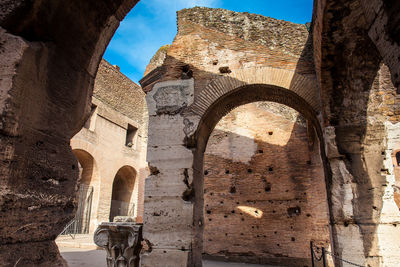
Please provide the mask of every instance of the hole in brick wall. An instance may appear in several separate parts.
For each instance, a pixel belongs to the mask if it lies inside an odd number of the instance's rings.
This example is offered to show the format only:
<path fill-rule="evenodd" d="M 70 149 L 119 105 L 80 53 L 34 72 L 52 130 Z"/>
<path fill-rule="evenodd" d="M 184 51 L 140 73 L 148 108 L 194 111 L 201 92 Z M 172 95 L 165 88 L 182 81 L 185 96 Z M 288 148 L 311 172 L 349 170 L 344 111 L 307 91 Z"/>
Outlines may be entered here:
<path fill-rule="evenodd" d="M 252 169 L 248 169 L 247 171 L 248 173 L 252 173 Z"/>
<path fill-rule="evenodd" d="M 191 70 L 189 65 L 184 65 L 183 67 L 182 65 L 181 71 L 182 69 L 181 79 L 189 79 L 193 77 L 193 71 Z"/>
<path fill-rule="evenodd" d="M 276 213 L 276 211 L 274 210 L 271 212 Z"/>
<path fill-rule="evenodd" d="M 223 204 L 225 202 L 221 201 L 220 200 L 220 204 Z"/>
<path fill-rule="evenodd" d="M 245 221 L 245 219 L 243 218 L 241 218 L 241 221 Z"/>
<path fill-rule="evenodd" d="M 236 193 L 236 187 L 234 186 L 233 185 L 230 189 L 230 193 L 233 193 L 231 194 Z"/>
<path fill-rule="evenodd" d="M 157 167 L 153 166 L 149 164 L 149 166 L 148 164 L 151 175 L 156 175 L 160 173 L 160 172 Z"/>
<path fill-rule="evenodd" d="M 218 60 L 213 60 L 212 63 L 213 65 L 217 65 L 218 64 Z"/>
<path fill-rule="evenodd" d="M 239 205 L 240 203 L 241 202 L 237 202 L 235 203 Z"/>
<path fill-rule="evenodd" d="M 306 163 L 309 165 L 311 165 L 311 161 L 309 159 Z"/>
<path fill-rule="evenodd" d="M 299 216 L 301 213 L 301 208 L 297 206 L 295 207 L 291 207 L 287 209 L 287 212 L 290 217 L 295 216 Z"/>
<path fill-rule="evenodd" d="M 271 131 L 268 132 L 269 135 L 273 135 L 273 132 Z"/>
<path fill-rule="evenodd" d="M 205 170 L 204 173 L 204 175 L 208 175 L 209 171 L 208 173 L 208 170 Z"/>
<path fill-rule="evenodd" d="M 265 192 L 270 192 L 271 190 L 271 184 L 267 183 L 265 187 Z"/>
<path fill-rule="evenodd" d="M 207 210 L 207 212 L 206 210 L 207 214 L 211 214 L 211 210 Z"/>
<path fill-rule="evenodd" d="M 214 194 L 215 193 L 211 192 L 210 195 L 213 196 Z"/>
<path fill-rule="evenodd" d="M 229 216 L 225 215 L 224 214 L 224 218 L 227 218 Z"/>
<path fill-rule="evenodd" d="M 277 231 L 275 231 L 274 234 L 277 234 Z"/>
<path fill-rule="evenodd" d="M 72 169 L 74 170 L 75 169 L 75 165 L 72 165 Z"/>
<path fill-rule="evenodd" d="M 240 233 L 241 236 L 245 235 L 243 234 L 245 233 Z"/>
<path fill-rule="evenodd" d="M 294 236 L 293 238 L 292 236 L 291 241 L 293 241 L 294 243 L 295 239 Z"/>
<path fill-rule="evenodd" d="M 228 170 L 229 169 L 225 170 L 225 174 L 229 174 L 231 172 Z"/>
<path fill-rule="evenodd" d="M 227 73 L 231 73 L 232 72 L 228 66 L 222 66 L 224 67 L 220 67 L 219 70 L 221 74 Z"/>
<path fill-rule="evenodd" d="M 258 153 L 262 154 L 263 152 L 264 151 L 260 149 L 259 151 L 258 149 Z"/>
<path fill-rule="evenodd" d="M 281 245 L 279 244 L 275 244 L 279 247 Z"/>
<path fill-rule="evenodd" d="M 344 221 L 344 226 L 347 227 L 349 226 L 349 222 L 348 221 Z"/>
<path fill-rule="evenodd" d="M 234 211 L 233 209 L 231 212 L 232 214 L 236 212 Z"/>
<path fill-rule="evenodd" d="M 307 213 L 306 215 L 307 217 L 311 217 L 311 214 Z"/>
<path fill-rule="evenodd" d="M 225 232 L 225 236 L 228 236 L 227 232 L 226 234 Z"/>
<path fill-rule="evenodd" d="M 270 173 L 271 172 L 273 171 L 273 167 L 269 167 L 268 169 Z"/>
<path fill-rule="evenodd" d="M 207 220 L 212 221 L 212 219 L 210 218 Z"/>

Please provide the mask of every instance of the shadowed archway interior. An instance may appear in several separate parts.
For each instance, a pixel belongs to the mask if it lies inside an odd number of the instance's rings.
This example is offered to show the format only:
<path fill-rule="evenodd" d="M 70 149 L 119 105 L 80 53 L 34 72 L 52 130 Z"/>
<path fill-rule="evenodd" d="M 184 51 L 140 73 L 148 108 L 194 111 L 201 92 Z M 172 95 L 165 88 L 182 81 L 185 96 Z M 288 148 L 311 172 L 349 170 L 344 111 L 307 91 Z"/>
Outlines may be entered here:
<path fill-rule="evenodd" d="M 135 207 L 132 198 L 135 184 L 136 172 L 131 166 L 125 166 L 120 168 L 115 176 L 113 183 L 111 202 L 110 215 L 110 221 L 113 221 L 114 217 L 119 216 L 133 216 Z"/>
<path fill-rule="evenodd" d="M 250 84 L 235 89 L 224 95 L 214 102 L 206 112 L 199 122 L 198 127 L 192 138 L 195 142 L 193 167 L 194 171 L 193 176 L 194 200 L 194 228 L 195 228 L 193 245 L 192 258 L 195 264 L 199 264 L 201 262 L 203 247 L 204 215 L 204 162 L 204 155 L 210 135 L 219 121 L 231 111 L 237 107 L 250 103 L 261 101 L 269 101 L 285 105 L 298 111 L 307 121 L 308 132 L 316 147 L 319 151 L 320 159 L 322 163 L 325 180 L 325 185 L 324 190 L 329 191 L 330 178 L 323 143 L 322 133 L 317 118 L 317 114 L 310 105 L 295 93 L 286 89 L 275 86 L 263 84 Z M 327 198 L 326 201 L 329 206 L 330 201 L 329 194 L 326 194 Z M 331 212 L 327 211 L 328 215 Z M 329 219 L 330 224 L 330 214 Z"/>

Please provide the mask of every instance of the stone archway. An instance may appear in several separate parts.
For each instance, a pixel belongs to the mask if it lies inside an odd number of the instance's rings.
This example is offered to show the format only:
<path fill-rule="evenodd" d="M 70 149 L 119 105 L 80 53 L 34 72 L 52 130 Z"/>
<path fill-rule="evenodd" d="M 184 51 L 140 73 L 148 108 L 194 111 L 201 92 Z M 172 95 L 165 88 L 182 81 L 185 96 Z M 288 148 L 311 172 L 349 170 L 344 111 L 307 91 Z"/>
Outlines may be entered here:
<path fill-rule="evenodd" d="M 293 108 L 301 113 L 308 121 L 309 132 L 313 132 L 316 145 L 320 151 L 321 159 L 324 165 L 326 186 L 330 184 L 329 167 L 326 162 L 324 143 L 322 134 L 317 117 L 316 113 L 309 104 L 296 94 L 289 90 L 272 85 L 260 84 L 251 84 L 238 87 L 221 96 L 209 107 L 203 115 L 194 134 L 195 138 L 196 148 L 193 152 L 194 156 L 193 165 L 193 179 L 194 201 L 194 229 L 193 258 L 195 266 L 200 262 L 202 249 L 202 243 L 204 210 L 203 203 L 203 185 L 204 181 L 203 162 L 205 149 L 207 145 L 208 139 L 217 122 L 234 108 L 249 103 L 257 101 L 270 101 L 279 103 Z M 328 199 L 326 200 L 331 208 L 331 203 L 330 196 L 327 194 Z"/>
<path fill-rule="evenodd" d="M 136 175 L 136 171 L 132 167 L 128 166 L 122 166 L 118 171 L 115 176 L 112 187 L 112 192 L 110 210 L 110 221 L 113 221 L 114 217 L 119 216 L 124 216 L 133 217 L 135 214 L 135 203 L 137 206 L 137 202 L 135 199 L 134 191 Z"/>
<path fill-rule="evenodd" d="M 94 1 L 42 2 L 41 1 L 4 1 L 0 17 L 0 39 L 2 44 L 0 65 L 2 78 L 0 99 L 1 127 L 1 151 L 9 151 L 4 155 L 0 169 L 2 194 L 1 198 L 6 202 L 1 217 L 5 218 L 0 233 L 2 237 L 0 258 L 4 264 L 13 265 L 17 263 L 21 265 L 31 264 L 39 266 L 60 266 L 64 264 L 54 240 L 74 214 L 75 187 L 78 176 L 77 163 L 68 141 L 81 129 L 89 114 L 91 93 L 98 66 L 106 47 L 122 19 L 138 1 L 134 0 L 106 1 Z M 29 217 L 25 214 L 29 209 Z"/>
<path fill-rule="evenodd" d="M 226 114 L 234 108 L 241 105 L 257 101 L 271 101 L 280 103 L 296 109 L 304 115 L 309 122 L 310 131 L 318 137 L 322 160 L 326 163 L 324 155 L 323 136 L 317 116 L 317 113 L 309 103 L 292 90 L 293 81 L 308 81 L 300 75 L 282 70 L 280 78 L 274 81 L 281 81 L 287 88 L 266 84 L 247 84 L 230 77 L 222 77 L 212 82 L 202 91 L 198 97 L 193 98 L 193 84 L 192 80 L 162 82 L 155 85 L 152 91 L 148 93 L 147 98 L 150 116 L 149 129 L 154 131 L 149 137 L 148 160 L 153 174 L 146 180 L 145 217 L 144 237 L 152 246 L 152 253 L 143 256 L 143 266 L 156 266 L 156 258 L 164 254 L 165 266 L 173 266 L 173 262 L 183 265 L 201 266 L 203 215 L 203 157 L 208 138 L 217 122 Z M 160 111 L 169 108 L 179 109 L 185 104 L 189 105 L 181 113 L 165 115 Z M 304 92 L 307 97 L 315 88 L 312 83 L 304 82 L 309 85 Z M 329 175 L 325 174 L 327 179 L 329 185 Z M 178 222 L 172 218 L 180 218 Z M 329 168 L 326 164 L 326 174 Z M 268 73 L 263 75 L 268 78 Z M 162 249 L 169 246 L 168 250 Z"/>

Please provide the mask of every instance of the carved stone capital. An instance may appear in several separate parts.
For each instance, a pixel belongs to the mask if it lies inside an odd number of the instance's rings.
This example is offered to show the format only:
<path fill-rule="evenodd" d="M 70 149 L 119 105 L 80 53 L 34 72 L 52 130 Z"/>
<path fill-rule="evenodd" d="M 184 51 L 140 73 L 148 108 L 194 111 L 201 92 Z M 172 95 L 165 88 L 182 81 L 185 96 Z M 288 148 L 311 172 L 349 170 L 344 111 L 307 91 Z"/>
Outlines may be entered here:
<path fill-rule="evenodd" d="M 108 267 L 139 267 L 139 254 L 141 250 L 142 232 L 142 225 L 128 222 L 103 222 L 96 230 L 94 234 L 94 241 L 96 245 L 103 248 L 107 251 L 107 255 L 106 259 Z"/>

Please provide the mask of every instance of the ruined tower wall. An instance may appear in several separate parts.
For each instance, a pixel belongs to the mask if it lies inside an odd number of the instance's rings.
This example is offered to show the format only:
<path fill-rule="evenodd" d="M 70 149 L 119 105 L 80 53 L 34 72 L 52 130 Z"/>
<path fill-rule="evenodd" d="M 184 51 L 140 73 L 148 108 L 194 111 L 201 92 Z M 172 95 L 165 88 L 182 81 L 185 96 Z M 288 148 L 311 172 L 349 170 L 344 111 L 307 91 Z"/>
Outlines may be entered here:
<path fill-rule="evenodd" d="M 208 134 L 194 135 L 197 128 L 206 125 L 213 127 L 214 121 L 200 122 L 210 108 L 215 107 L 212 118 L 219 118 L 226 112 L 243 102 L 251 102 L 273 98 L 269 101 L 283 102 L 302 110 L 307 110 L 309 118 L 316 119 L 312 109 L 319 110 L 319 99 L 315 82 L 314 67 L 310 51 L 310 39 L 305 26 L 246 13 L 238 13 L 220 9 L 194 8 L 178 12 L 178 33 L 170 47 L 157 54 L 146 70 L 147 74 L 140 82 L 144 91 L 147 92 L 146 100 L 149 108 L 149 135 L 148 160 L 153 172 L 146 181 L 144 223 L 144 237 L 151 246 L 151 252 L 143 255 L 142 266 L 161 266 L 157 259 L 162 254 L 164 266 L 186 266 L 187 262 L 198 263 L 201 258 L 202 229 L 204 218 L 199 211 L 203 210 L 202 191 L 202 177 L 198 172 L 204 168 L 199 165 L 202 151 L 200 142 L 206 139 Z M 225 96 L 242 86 L 252 85 L 253 90 L 259 84 L 267 87 L 258 94 L 233 98 L 229 105 L 213 105 Z M 284 95 L 279 96 L 269 90 L 282 90 Z M 244 94 L 252 91 L 250 87 L 242 90 Z M 255 41 L 257 35 L 263 36 L 259 42 Z M 188 140 L 193 140 L 193 144 L 188 145 Z"/>
<path fill-rule="evenodd" d="M 196 7 L 191 9 L 185 9 L 177 12 L 177 22 L 178 32 L 172 44 L 161 49 L 157 53 L 146 69 L 146 75 L 156 68 L 161 67 L 157 72 L 156 82 L 180 79 L 189 77 L 182 75 L 182 68 L 187 65 L 192 73 L 188 75 L 196 80 L 195 87 L 195 97 L 203 90 L 210 81 L 221 76 L 230 76 L 239 80 L 243 77 L 234 76 L 237 70 L 253 68 L 268 67 L 278 68 L 293 71 L 314 79 L 314 68 L 312 56 L 312 46 L 306 26 L 249 13 L 240 13 L 222 9 L 215 9 Z M 155 82 L 146 82 L 142 83 L 144 91 L 150 91 Z"/>
<path fill-rule="evenodd" d="M 325 181 L 322 164 L 318 149 L 309 149 L 309 140 L 305 120 L 295 111 L 285 106 L 269 102 L 257 102 L 236 108 L 221 120 L 217 125 L 209 139 L 204 158 L 204 234 L 203 253 L 209 256 L 259 263 L 280 263 L 292 266 L 305 266 L 310 258 L 309 243 L 312 239 L 316 244 L 329 247 L 329 220 Z"/>

